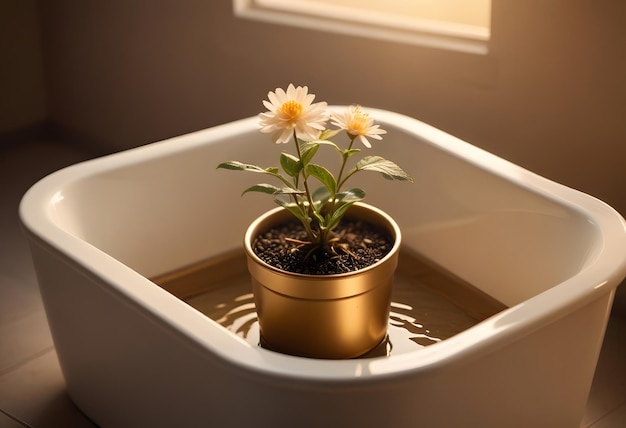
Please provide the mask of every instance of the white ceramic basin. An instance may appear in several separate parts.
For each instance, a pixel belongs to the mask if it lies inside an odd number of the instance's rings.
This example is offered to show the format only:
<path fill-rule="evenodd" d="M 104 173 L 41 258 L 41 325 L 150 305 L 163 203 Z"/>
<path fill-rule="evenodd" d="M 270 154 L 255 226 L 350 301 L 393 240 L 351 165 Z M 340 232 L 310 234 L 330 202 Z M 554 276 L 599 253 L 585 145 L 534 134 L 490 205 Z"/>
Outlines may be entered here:
<path fill-rule="evenodd" d="M 19 210 L 28 236 L 53 337 L 70 395 L 77 405 L 100 426 L 294 426 L 577 427 L 582 418 L 615 289 L 626 275 L 626 234 L 624 220 L 609 206 L 589 196 L 547 180 L 411 118 L 385 111 L 369 110 L 389 133 L 376 147 L 376 152 L 397 162 L 417 181 L 413 184 L 387 182 L 376 175 L 362 174 L 368 194 L 366 201 L 391 213 L 402 227 L 404 245 L 510 307 L 457 335 L 433 345 L 384 357 L 341 361 L 304 359 L 270 352 L 237 336 L 147 279 L 240 248 L 247 223 L 272 205 L 265 195 L 239 195 L 257 177 L 215 169 L 218 162 L 234 159 L 270 166 L 276 163 L 278 150 L 258 129 L 255 117 L 75 165 L 46 177 L 27 192 Z"/>

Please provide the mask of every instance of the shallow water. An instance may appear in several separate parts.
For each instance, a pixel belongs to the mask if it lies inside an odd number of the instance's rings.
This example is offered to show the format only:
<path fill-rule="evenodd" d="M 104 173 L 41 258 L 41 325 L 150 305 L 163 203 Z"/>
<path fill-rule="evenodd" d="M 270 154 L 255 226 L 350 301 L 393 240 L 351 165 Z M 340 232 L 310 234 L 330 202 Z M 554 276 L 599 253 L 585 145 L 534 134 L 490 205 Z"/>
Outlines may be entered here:
<path fill-rule="evenodd" d="M 412 351 L 444 340 L 469 328 L 490 316 L 504 309 L 503 305 L 473 287 L 438 270 L 406 250 L 401 257 L 394 281 L 387 339 L 364 357 L 378 357 Z M 236 253 L 157 278 L 152 280 L 174 294 L 233 333 L 254 345 L 260 345 L 259 328 L 245 261 L 241 254 Z"/>

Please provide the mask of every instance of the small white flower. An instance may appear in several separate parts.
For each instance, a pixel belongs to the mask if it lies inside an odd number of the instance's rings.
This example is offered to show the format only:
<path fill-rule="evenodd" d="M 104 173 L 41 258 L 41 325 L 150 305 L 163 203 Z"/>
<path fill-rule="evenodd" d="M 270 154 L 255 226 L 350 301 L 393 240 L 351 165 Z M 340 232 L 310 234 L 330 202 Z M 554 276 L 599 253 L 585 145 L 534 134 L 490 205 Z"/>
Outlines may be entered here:
<path fill-rule="evenodd" d="M 351 106 L 342 114 L 331 114 L 331 123 L 336 126 L 347 131 L 348 134 L 359 139 L 359 140 L 366 148 L 371 148 L 371 145 L 367 138 L 382 140 L 381 134 L 386 134 L 386 130 L 380 129 L 379 125 L 373 125 L 373 119 L 369 117 L 369 115 L 361 110 L 361 106 Z"/>
<path fill-rule="evenodd" d="M 294 130 L 298 138 L 309 141 L 317 139 L 321 131 L 325 129 L 325 124 L 329 116 L 326 112 L 327 102 L 312 103 L 316 95 L 308 94 L 308 87 L 295 87 L 291 83 L 285 91 L 280 88 L 268 93 L 268 100 L 264 100 L 263 104 L 269 111 L 259 114 L 260 122 L 260 131 L 266 133 L 273 133 L 272 138 L 275 144 L 289 142 L 293 134 Z"/>

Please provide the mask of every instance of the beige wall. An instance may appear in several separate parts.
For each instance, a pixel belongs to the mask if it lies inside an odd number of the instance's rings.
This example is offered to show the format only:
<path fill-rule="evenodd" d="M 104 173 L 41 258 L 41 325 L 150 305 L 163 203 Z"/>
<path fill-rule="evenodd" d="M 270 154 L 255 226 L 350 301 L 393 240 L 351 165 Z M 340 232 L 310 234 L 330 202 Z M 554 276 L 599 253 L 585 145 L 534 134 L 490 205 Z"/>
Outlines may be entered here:
<path fill-rule="evenodd" d="M 36 0 L 1 0 L 0 5 L 0 135 L 11 132 L 40 123 L 46 119 L 45 97 L 43 87 L 43 72 L 39 39 Z"/>
<path fill-rule="evenodd" d="M 605 199 L 621 211 L 626 212 L 623 167 L 626 145 L 624 119 L 626 96 L 625 33 L 626 1 L 574 2 L 567 0 L 493 1 L 492 53 L 486 57 L 387 43 L 234 19 L 230 0 L 196 1 L 113 0 L 107 1 L 57 0 L 40 2 L 41 8 L 51 116 L 63 125 L 102 142 L 111 150 L 123 149 L 254 114 L 262 108 L 260 101 L 268 90 L 291 82 L 308 85 L 318 96 L 334 103 L 359 103 L 398 111 L 419 118 L 546 176 Z"/>

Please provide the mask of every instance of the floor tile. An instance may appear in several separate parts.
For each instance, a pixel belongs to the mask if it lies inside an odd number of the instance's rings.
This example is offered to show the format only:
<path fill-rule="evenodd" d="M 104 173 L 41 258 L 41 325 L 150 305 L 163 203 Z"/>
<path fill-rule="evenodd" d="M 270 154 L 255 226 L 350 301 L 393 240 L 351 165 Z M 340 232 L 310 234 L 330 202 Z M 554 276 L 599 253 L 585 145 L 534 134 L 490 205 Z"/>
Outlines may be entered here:
<path fill-rule="evenodd" d="M 21 423 L 10 417 L 0 411 L 0 428 L 24 428 L 29 426 L 22 423 Z"/>
<path fill-rule="evenodd" d="M 626 320 L 620 316 L 612 315 L 609 321 L 590 394 L 582 426 L 591 426 L 603 416 L 617 408 L 622 403 L 626 401 Z"/>
<path fill-rule="evenodd" d="M 95 426 L 71 401 L 65 390 L 65 385 L 58 362 L 56 353 L 51 350 L 16 369 L 0 377 L 0 406 L 3 411 L 34 428 L 56 427 L 77 428 L 91 428 Z"/>
<path fill-rule="evenodd" d="M 619 407 L 610 413 L 603 417 L 597 422 L 590 426 L 590 428 L 622 428 L 626 427 L 626 402 Z"/>
<path fill-rule="evenodd" d="M 35 356 L 50 350 L 54 347 L 44 310 L 39 311 L 27 314 L 25 316 L 10 322 L 4 322 L 0 324 L 0 343 L 2 343 L 2 347 L 0 347 L 0 376 Z"/>
<path fill-rule="evenodd" d="M 0 265 L 0 324 L 10 323 L 25 316 L 25 315 L 43 310 L 43 306 L 34 273 L 28 274 L 14 274 L 6 272 Z M 29 253 L 23 257 L 30 257 Z"/>

